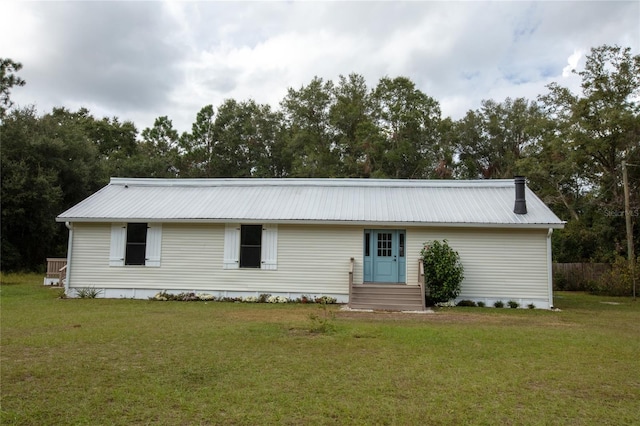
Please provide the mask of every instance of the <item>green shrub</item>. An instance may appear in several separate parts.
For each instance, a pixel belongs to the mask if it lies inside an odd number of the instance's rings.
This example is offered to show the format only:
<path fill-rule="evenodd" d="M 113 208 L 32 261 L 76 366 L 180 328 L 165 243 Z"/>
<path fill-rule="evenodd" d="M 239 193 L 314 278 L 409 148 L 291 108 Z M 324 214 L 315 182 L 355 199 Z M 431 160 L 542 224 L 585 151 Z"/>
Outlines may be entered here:
<path fill-rule="evenodd" d="M 447 240 L 441 241 L 432 241 L 425 244 L 421 252 L 421 256 L 424 264 L 426 300 L 431 304 L 443 303 L 455 298 L 459 295 L 461 283 L 464 277 L 464 269 L 460 261 L 459 254 L 449 246 Z"/>
<path fill-rule="evenodd" d="M 284 296 L 274 296 L 270 294 L 261 294 L 257 296 L 236 297 L 228 296 L 217 297 L 211 294 L 205 293 L 184 292 L 176 294 L 169 293 L 164 290 L 149 298 L 149 300 L 164 301 L 203 301 L 241 303 L 293 303 L 291 302 L 304 303 L 333 304 L 337 303 L 337 299 L 329 296 L 322 296 L 314 298 L 304 295 L 297 299 L 290 299 Z"/>
<path fill-rule="evenodd" d="M 287 297 L 283 296 L 275 296 L 271 295 L 267 300 L 267 303 L 289 303 L 290 301 Z"/>
<path fill-rule="evenodd" d="M 486 306 L 486 303 L 482 301 L 478 301 L 480 302 L 477 302 L 477 306 L 483 308 Z"/>
<path fill-rule="evenodd" d="M 300 298 L 296 299 L 296 302 L 304 304 L 313 303 L 315 302 L 311 296 L 306 295 L 302 294 Z"/>
<path fill-rule="evenodd" d="M 337 301 L 337 299 L 329 296 L 322 296 L 315 299 L 315 303 L 326 304 L 335 304 Z"/>
<path fill-rule="evenodd" d="M 520 305 L 519 303 L 513 300 L 510 300 L 506 303 L 510 306 L 509 307 L 514 309 L 519 307 Z"/>
<path fill-rule="evenodd" d="M 182 292 L 177 295 L 177 300 L 184 301 L 199 301 L 199 299 L 194 292 Z"/>
<path fill-rule="evenodd" d="M 535 305 L 532 303 L 531 303 L 527 305 L 527 308 L 530 309 L 535 309 Z"/>
<path fill-rule="evenodd" d="M 553 289 L 557 291 L 563 291 L 567 289 L 568 287 L 568 281 L 566 277 L 562 274 L 558 273 L 554 275 L 553 280 Z"/>
<path fill-rule="evenodd" d="M 258 297 L 258 303 L 267 303 L 267 301 L 271 295 L 272 294 L 260 294 Z"/>
<path fill-rule="evenodd" d="M 456 306 L 461 307 L 475 307 L 477 306 L 475 302 L 471 300 L 462 300 L 458 302 Z"/>
<path fill-rule="evenodd" d="M 628 261 L 625 257 L 617 256 L 610 270 L 604 273 L 597 281 L 590 284 L 590 292 L 594 294 L 613 296 L 632 296 L 632 290 L 633 274 L 629 267 Z M 635 266 L 636 286 L 640 285 L 640 266 L 636 260 Z"/>
<path fill-rule="evenodd" d="M 82 287 L 84 288 L 79 288 L 76 290 L 76 294 L 78 298 L 85 299 L 92 299 L 97 297 L 102 293 L 102 289 L 97 289 L 94 287 Z"/>
<path fill-rule="evenodd" d="M 335 318 L 335 313 L 327 308 L 327 304 L 318 302 L 320 305 L 320 314 L 309 314 L 309 318 L 311 322 L 309 329 L 310 332 L 315 333 L 327 334 L 336 331 Z"/>
<path fill-rule="evenodd" d="M 499 300 L 495 302 L 494 302 L 493 306 L 496 308 L 503 308 L 504 306 L 504 302 L 503 302 Z"/>

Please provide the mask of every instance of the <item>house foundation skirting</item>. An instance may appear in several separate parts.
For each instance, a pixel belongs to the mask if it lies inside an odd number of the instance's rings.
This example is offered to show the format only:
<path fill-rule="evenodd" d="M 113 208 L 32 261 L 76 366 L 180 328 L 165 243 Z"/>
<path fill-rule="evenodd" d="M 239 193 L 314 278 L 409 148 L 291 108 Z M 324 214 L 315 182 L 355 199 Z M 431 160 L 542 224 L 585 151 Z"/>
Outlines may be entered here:
<path fill-rule="evenodd" d="M 223 297 L 236 298 L 257 297 L 263 294 L 269 294 L 273 296 L 282 296 L 292 300 L 300 298 L 304 295 L 311 298 L 315 298 L 323 296 L 328 296 L 336 299 L 337 303 L 348 303 L 348 294 L 341 294 L 306 292 L 277 292 L 255 291 L 233 291 L 223 290 L 183 289 L 160 288 L 156 289 L 140 288 L 102 288 L 98 286 L 91 286 L 90 288 L 100 291 L 97 297 L 101 298 L 120 299 L 139 299 L 143 300 L 152 298 L 157 294 L 164 291 L 170 294 L 190 293 L 211 295 L 217 298 L 225 298 Z M 77 290 L 84 287 L 73 287 L 69 289 L 67 296 L 72 298 L 77 296 Z"/>
<path fill-rule="evenodd" d="M 102 288 L 98 286 L 92 286 L 91 288 L 101 291 L 97 297 L 101 298 L 122 299 L 137 299 L 146 300 L 153 297 L 160 292 L 165 291 L 171 294 L 188 293 L 192 292 L 198 294 L 208 294 L 218 298 L 228 297 L 235 298 L 257 297 L 261 294 L 267 293 L 273 296 L 282 296 L 294 300 L 300 298 L 304 295 L 308 297 L 315 298 L 323 296 L 329 296 L 335 298 L 338 303 L 349 303 L 349 294 L 343 294 L 306 292 L 281 292 L 247 291 L 213 290 L 191 289 L 178 289 L 164 288 L 160 289 L 136 288 Z M 482 301 L 487 308 L 493 308 L 495 302 L 502 301 L 505 308 L 509 308 L 508 302 L 513 301 L 517 302 L 520 308 L 528 309 L 528 305 L 533 304 L 536 309 L 550 309 L 551 307 L 548 300 L 532 298 L 496 297 L 466 297 L 463 295 L 454 301 L 455 304 L 462 300 L 471 300 L 477 303 Z M 67 296 L 72 298 L 77 296 L 76 290 L 81 288 L 74 287 L 69 289 Z"/>
<path fill-rule="evenodd" d="M 504 304 L 504 308 L 509 308 L 508 301 L 514 301 L 518 303 L 520 309 L 528 309 L 530 304 L 533 304 L 536 309 L 551 309 L 552 307 L 547 299 L 524 298 L 506 297 L 489 297 L 485 298 L 473 297 L 466 297 L 462 296 L 455 299 L 454 303 L 456 304 L 462 300 L 470 300 L 476 302 L 483 302 L 487 308 L 494 308 L 494 303 L 500 301 Z"/>

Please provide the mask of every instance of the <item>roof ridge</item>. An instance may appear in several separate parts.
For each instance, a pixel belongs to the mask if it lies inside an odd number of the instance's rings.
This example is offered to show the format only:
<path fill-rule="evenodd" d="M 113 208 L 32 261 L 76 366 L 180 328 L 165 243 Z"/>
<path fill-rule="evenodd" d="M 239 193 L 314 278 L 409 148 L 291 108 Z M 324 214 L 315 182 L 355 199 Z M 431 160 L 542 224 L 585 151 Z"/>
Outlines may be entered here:
<path fill-rule="evenodd" d="M 497 187 L 514 186 L 513 179 L 448 180 L 431 179 L 380 179 L 358 178 L 127 178 L 111 177 L 110 185 L 162 186 L 167 187 L 176 186 L 199 187 L 226 186 L 231 187 L 264 186 L 337 187 L 396 187 L 401 188 L 422 187 L 443 187 Z"/>

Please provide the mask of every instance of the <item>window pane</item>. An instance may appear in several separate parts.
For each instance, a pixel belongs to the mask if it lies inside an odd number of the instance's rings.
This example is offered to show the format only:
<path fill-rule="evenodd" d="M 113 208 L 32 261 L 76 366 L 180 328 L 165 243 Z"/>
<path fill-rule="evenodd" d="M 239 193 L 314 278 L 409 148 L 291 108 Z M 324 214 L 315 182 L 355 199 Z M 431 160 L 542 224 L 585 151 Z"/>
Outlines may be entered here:
<path fill-rule="evenodd" d="M 146 251 L 147 223 L 127 223 L 127 238 L 125 256 L 125 265 L 145 265 L 146 255 Z"/>
<path fill-rule="evenodd" d="M 125 265 L 145 265 L 146 244 L 132 243 L 127 245 L 126 250 L 125 261 Z"/>
<path fill-rule="evenodd" d="M 262 229 L 262 225 L 241 225 L 240 258 L 240 267 L 245 268 L 261 268 L 261 249 Z"/>
<path fill-rule="evenodd" d="M 262 229 L 262 225 L 241 225 L 241 245 L 261 246 Z"/>
<path fill-rule="evenodd" d="M 261 247 L 244 246 L 246 247 L 241 247 L 240 258 L 240 267 L 247 268 L 260 268 L 261 264 Z"/>
<path fill-rule="evenodd" d="M 147 227 L 147 223 L 129 223 L 127 226 L 127 243 L 146 243 Z"/>
<path fill-rule="evenodd" d="M 365 256 L 368 257 L 370 256 L 370 233 L 367 232 L 365 235 Z"/>
<path fill-rule="evenodd" d="M 399 236 L 399 255 L 400 257 L 404 257 L 405 255 L 405 237 L 404 233 L 400 233 Z"/>
<path fill-rule="evenodd" d="M 392 253 L 392 233 L 378 233 L 377 250 L 377 255 L 380 257 L 390 257 Z"/>

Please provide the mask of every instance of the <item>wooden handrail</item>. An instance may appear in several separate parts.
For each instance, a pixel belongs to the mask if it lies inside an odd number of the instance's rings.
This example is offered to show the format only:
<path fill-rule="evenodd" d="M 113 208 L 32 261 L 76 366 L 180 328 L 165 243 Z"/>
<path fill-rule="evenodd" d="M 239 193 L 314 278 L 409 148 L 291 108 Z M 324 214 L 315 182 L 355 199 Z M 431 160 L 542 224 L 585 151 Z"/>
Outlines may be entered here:
<path fill-rule="evenodd" d="M 66 277 L 67 264 L 66 264 L 61 268 L 59 270 L 59 284 L 60 286 L 64 285 L 64 281 Z"/>
<path fill-rule="evenodd" d="M 426 303 L 425 299 L 426 295 L 425 290 L 425 281 L 424 264 L 422 259 L 418 259 L 418 284 L 420 287 L 422 305 L 422 309 L 426 311 Z"/>
<path fill-rule="evenodd" d="M 348 306 L 351 307 L 352 295 L 353 280 L 354 268 L 354 257 L 350 257 L 349 276 L 349 299 Z"/>

